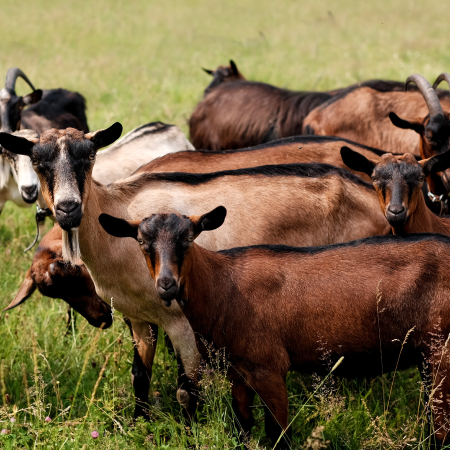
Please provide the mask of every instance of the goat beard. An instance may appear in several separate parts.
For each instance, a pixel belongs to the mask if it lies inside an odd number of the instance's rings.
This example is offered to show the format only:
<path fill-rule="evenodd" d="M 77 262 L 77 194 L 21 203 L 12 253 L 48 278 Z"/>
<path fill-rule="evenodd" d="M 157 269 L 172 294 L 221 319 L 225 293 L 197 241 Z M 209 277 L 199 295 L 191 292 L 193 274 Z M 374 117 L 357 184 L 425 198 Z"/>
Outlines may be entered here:
<path fill-rule="evenodd" d="M 81 260 L 81 255 L 79 243 L 79 232 L 78 228 L 68 231 L 62 230 L 62 250 L 63 260 L 68 263 L 74 266 L 83 264 Z"/>

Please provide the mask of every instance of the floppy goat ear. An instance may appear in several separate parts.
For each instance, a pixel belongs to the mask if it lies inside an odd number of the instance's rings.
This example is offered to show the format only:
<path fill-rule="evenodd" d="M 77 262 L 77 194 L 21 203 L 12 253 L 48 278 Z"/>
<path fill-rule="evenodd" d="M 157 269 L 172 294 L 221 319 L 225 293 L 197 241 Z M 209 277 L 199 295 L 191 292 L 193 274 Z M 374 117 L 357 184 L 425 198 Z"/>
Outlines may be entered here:
<path fill-rule="evenodd" d="M 420 134 L 424 133 L 423 119 L 419 118 L 415 118 L 410 120 L 401 119 L 396 113 L 390 111 L 389 117 L 393 125 L 399 128 L 404 129 L 410 129 Z"/>
<path fill-rule="evenodd" d="M 101 225 L 107 233 L 113 236 L 121 238 L 126 237 L 131 237 L 137 240 L 137 237 L 139 222 L 129 222 L 123 219 L 117 218 L 108 214 L 102 213 L 99 217 L 99 221 Z"/>
<path fill-rule="evenodd" d="M 374 161 L 369 159 L 357 152 L 350 149 L 350 148 L 343 146 L 340 151 L 343 162 L 351 169 L 357 171 L 363 172 L 370 176 L 372 173 L 377 163 Z"/>
<path fill-rule="evenodd" d="M 0 145 L 5 149 L 13 153 L 27 156 L 31 156 L 33 147 L 39 140 L 37 139 L 29 140 L 25 138 L 17 136 L 12 135 L 8 133 L 0 132 Z"/>
<path fill-rule="evenodd" d="M 105 147 L 111 144 L 118 139 L 121 135 L 123 128 L 122 126 L 118 121 L 108 128 L 85 134 L 84 137 L 94 143 L 95 147 L 98 149 Z"/>
<path fill-rule="evenodd" d="M 421 165 L 426 176 L 434 172 L 440 172 L 445 170 L 450 167 L 450 150 L 447 151 L 426 159 L 419 161 L 420 166 Z"/>
<path fill-rule="evenodd" d="M 203 71 L 212 76 L 214 73 L 213 71 L 208 69 L 202 68 Z"/>
<path fill-rule="evenodd" d="M 35 283 L 30 274 L 31 270 L 29 269 L 27 272 L 25 279 L 19 289 L 19 290 L 14 299 L 3 311 L 6 311 L 14 308 L 18 306 L 24 302 L 33 294 L 37 287 Z"/>
<path fill-rule="evenodd" d="M 226 207 L 220 206 L 213 210 L 201 216 L 195 216 L 191 217 L 191 221 L 193 222 L 194 226 L 194 233 L 196 237 L 203 231 L 207 231 L 214 230 L 220 227 L 223 223 L 225 219 L 227 212 Z"/>

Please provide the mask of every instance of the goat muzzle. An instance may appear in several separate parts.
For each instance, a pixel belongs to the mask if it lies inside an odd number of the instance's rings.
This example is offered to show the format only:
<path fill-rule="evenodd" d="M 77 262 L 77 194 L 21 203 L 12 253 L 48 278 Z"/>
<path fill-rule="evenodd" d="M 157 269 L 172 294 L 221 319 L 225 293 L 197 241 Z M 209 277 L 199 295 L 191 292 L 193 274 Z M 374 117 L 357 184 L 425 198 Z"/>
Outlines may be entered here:
<path fill-rule="evenodd" d="M 64 231 L 69 231 L 74 228 L 78 228 L 80 224 L 83 215 L 81 202 L 67 201 L 62 201 L 55 205 L 55 217 L 58 223 Z"/>

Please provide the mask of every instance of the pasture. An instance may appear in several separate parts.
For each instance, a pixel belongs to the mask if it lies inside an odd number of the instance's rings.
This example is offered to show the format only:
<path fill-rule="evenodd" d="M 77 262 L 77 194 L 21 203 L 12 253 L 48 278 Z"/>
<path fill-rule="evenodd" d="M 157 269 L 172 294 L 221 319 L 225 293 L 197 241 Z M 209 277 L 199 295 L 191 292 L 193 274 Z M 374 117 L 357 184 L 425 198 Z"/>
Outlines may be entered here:
<path fill-rule="evenodd" d="M 371 78 L 403 80 L 412 73 L 421 73 L 431 81 L 441 72 L 450 70 L 445 30 L 450 5 L 412 1 L 352 2 L 348 0 L 307 2 L 252 0 L 242 1 L 146 1 L 122 2 L 106 0 L 76 2 L 39 0 L 32 2 L 2 0 L 2 12 L 0 77 L 13 65 L 24 70 L 38 89 L 62 87 L 80 92 L 87 100 L 89 129 L 105 128 L 117 120 L 124 125 L 124 133 L 141 124 L 157 120 L 178 125 L 187 134 L 187 120 L 210 80 L 200 67 L 212 69 L 233 59 L 247 79 L 263 81 L 291 89 L 322 90 L 337 88 Z M 80 316 L 75 326 L 66 333 L 64 302 L 46 298 L 36 292 L 24 305 L 0 316 L 0 394 L 1 448 L 60 449 L 97 448 L 105 449 L 164 448 L 238 448 L 238 442 L 233 427 L 229 383 L 211 367 L 205 370 L 200 389 L 201 404 L 195 421 L 189 427 L 183 420 L 175 395 L 176 363 L 166 349 L 160 332 L 151 388 L 150 422 L 133 422 L 133 394 L 129 378 L 134 344 L 119 313 L 112 327 L 105 331 L 94 329 Z M 291 373 L 288 379 L 290 411 L 293 421 L 292 448 L 375 449 L 428 448 L 426 420 L 423 404 L 423 389 L 417 369 L 365 380 L 322 379 Z M 12 300 L 31 262 L 33 253 L 22 254 L 34 236 L 34 207 L 22 210 L 9 203 L 0 216 L 0 290 L 3 308 Z M 264 436 L 262 407 L 255 401 L 256 425 L 249 448 L 270 448 Z M 18 94 L 29 93 L 24 81 L 17 81 Z M 328 364 L 325 342 L 318 342 L 324 349 L 324 364 Z M 436 340 L 445 339 L 436 329 Z"/>

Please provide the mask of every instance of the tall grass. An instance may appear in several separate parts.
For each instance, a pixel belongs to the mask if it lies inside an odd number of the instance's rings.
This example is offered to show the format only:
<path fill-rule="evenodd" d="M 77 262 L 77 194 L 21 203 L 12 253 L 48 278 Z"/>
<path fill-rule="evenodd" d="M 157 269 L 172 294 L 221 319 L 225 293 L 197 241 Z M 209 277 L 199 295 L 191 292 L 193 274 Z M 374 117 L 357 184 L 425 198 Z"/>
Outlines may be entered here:
<path fill-rule="evenodd" d="M 233 58 L 246 77 L 294 89 L 330 89 L 373 77 L 403 80 L 416 71 L 431 79 L 450 67 L 447 37 L 449 3 L 412 0 L 365 2 L 345 0 L 326 1 L 210 0 L 122 1 L 2 0 L 0 11 L 0 75 L 13 65 L 22 68 L 38 88 L 63 87 L 81 92 L 87 98 L 90 129 L 102 128 L 120 120 L 127 131 L 143 123 L 156 120 L 175 123 L 187 132 L 187 119 L 210 79 L 199 68 L 213 68 Z M 205 373 L 200 391 L 201 403 L 196 419 L 190 426 L 184 422 L 175 395 L 176 366 L 160 339 L 151 386 L 150 423 L 134 422 L 130 374 L 133 345 L 119 314 L 110 330 L 98 332 L 80 318 L 75 328 L 66 336 L 65 307 L 60 301 L 45 298 L 36 293 L 23 306 L 0 316 L 0 388 L 1 394 L 0 427 L 11 433 L 0 435 L 0 448 L 51 448 L 55 449 L 90 448 L 237 448 L 239 429 L 233 425 L 228 381 L 216 371 Z M 377 449 L 428 448 L 423 385 L 417 370 L 413 369 L 368 380 L 341 380 L 331 376 L 326 380 L 290 373 L 287 380 L 291 418 L 298 414 L 292 425 L 292 448 Z M 4 307 L 12 300 L 33 257 L 22 252 L 34 237 L 33 209 L 22 210 L 8 204 L 0 218 L 0 293 Z M 256 423 L 250 448 L 269 448 L 263 429 L 263 406 L 257 399 L 254 409 Z M 19 79 L 18 93 L 28 93 L 28 87 Z M 91 437 L 92 430 L 100 432 L 97 440 Z"/>

